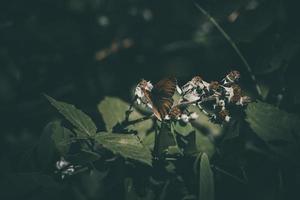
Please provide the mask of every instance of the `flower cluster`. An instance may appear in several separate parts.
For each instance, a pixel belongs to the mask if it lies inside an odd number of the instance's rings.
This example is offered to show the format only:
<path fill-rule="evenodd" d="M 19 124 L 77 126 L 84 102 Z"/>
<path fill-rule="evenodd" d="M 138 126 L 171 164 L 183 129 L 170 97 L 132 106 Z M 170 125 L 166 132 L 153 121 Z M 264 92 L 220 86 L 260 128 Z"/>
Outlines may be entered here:
<path fill-rule="evenodd" d="M 196 76 L 191 80 L 181 87 L 178 86 L 176 82 L 173 82 L 167 79 L 161 81 L 160 83 L 153 86 L 150 81 L 143 80 L 136 86 L 135 93 L 137 104 L 144 104 L 154 112 L 160 112 L 159 116 L 163 115 L 163 120 L 181 120 L 184 122 L 188 122 L 197 118 L 199 116 L 195 113 L 191 112 L 187 109 L 189 105 L 196 105 L 205 114 L 209 116 L 212 121 L 218 123 L 229 122 L 231 117 L 229 111 L 228 106 L 234 105 L 239 106 L 243 106 L 249 103 L 251 99 L 247 96 L 244 96 L 240 87 L 237 83 L 240 77 L 240 73 L 237 71 L 231 71 L 227 76 L 220 81 L 205 82 L 200 76 Z M 172 95 L 175 93 L 175 87 L 180 97 L 179 102 L 173 103 Z M 160 96 L 152 94 L 153 90 L 159 90 Z M 172 96 L 167 94 L 171 92 Z M 158 105 L 152 102 L 158 102 Z"/>
<path fill-rule="evenodd" d="M 224 79 L 219 82 L 217 81 L 207 82 L 203 80 L 199 75 L 195 77 L 181 88 L 177 89 L 181 96 L 180 103 L 189 103 L 197 105 L 202 112 L 206 114 L 210 117 L 212 121 L 217 122 L 229 122 L 231 117 L 227 106 L 233 105 L 242 106 L 246 105 L 250 102 L 250 98 L 247 96 L 243 96 L 240 86 L 236 84 L 240 77 L 240 73 L 237 71 L 231 71 Z M 210 103 L 212 104 L 210 108 L 204 109 L 203 104 L 208 104 Z"/>
<path fill-rule="evenodd" d="M 151 92 L 152 88 L 153 90 L 153 86 L 152 83 L 150 81 L 142 80 L 141 80 L 139 84 L 137 86 L 135 90 L 135 95 L 137 98 L 137 103 L 139 104 L 143 103 L 148 106 L 148 107 L 152 109 L 152 105 L 150 99 L 147 94 L 149 94 L 146 92 Z"/>
<path fill-rule="evenodd" d="M 76 167 L 78 167 L 71 164 L 67 161 L 63 158 L 65 157 L 61 157 L 61 159 L 56 162 L 56 169 L 58 170 L 57 173 L 60 173 L 62 179 L 63 179 L 67 176 L 70 176 L 74 174 L 75 170 Z"/>

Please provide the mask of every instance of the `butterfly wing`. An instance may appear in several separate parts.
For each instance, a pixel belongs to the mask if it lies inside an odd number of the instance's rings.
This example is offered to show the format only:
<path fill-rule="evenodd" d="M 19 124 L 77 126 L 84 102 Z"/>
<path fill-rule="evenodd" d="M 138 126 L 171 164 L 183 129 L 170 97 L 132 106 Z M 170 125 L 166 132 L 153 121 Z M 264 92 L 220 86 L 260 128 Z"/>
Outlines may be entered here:
<path fill-rule="evenodd" d="M 151 99 L 153 106 L 153 111 L 156 117 L 160 120 L 164 119 L 167 114 L 169 114 L 169 112 L 173 105 L 173 101 L 172 96 L 174 95 L 176 88 L 177 83 L 176 78 L 172 77 L 168 78 L 163 79 L 156 84 L 154 86 L 151 92 Z"/>

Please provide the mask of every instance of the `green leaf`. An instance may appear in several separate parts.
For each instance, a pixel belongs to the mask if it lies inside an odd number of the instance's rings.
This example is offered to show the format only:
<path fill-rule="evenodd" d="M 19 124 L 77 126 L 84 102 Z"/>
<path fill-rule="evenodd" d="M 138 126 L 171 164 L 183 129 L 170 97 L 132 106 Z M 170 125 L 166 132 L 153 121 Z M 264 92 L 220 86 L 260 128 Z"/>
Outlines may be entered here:
<path fill-rule="evenodd" d="M 177 146 L 177 142 L 175 136 L 175 135 L 171 127 L 171 124 L 166 122 L 162 122 L 160 127 L 158 135 L 156 139 L 157 139 L 154 149 L 155 149 L 155 153 L 160 157 L 165 155 L 168 151 L 169 147 L 173 146 Z"/>
<path fill-rule="evenodd" d="M 98 109 L 101 114 L 106 126 L 106 130 L 110 132 L 112 131 L 114 126 L 119 123 L 121 123 L 125 120 L 126 116 L 126 112 L 129 108 L 130 105 L 122 100 L 118 98 L 112 97 L 105 97 L 105 99 L 98 104 Z M 146 131 L 150 129 L 151 128 L 153 123 L 152 120 L 145 120 L 145 121 L 134 124 L 127 127 L 130 130 L 134 130 L 138 132 L 140 137 L 143 138 L 145 135 Z M 129 121 L 130 121 L 142 118 L 144 116 L 135 110 L 130 114 Z"/>
<path fill-rule="evenodd" d="M 213 173 L 211 169 L 208 157 L 206 153 L 203 153 L 201 157 L 200 166 L 199 188 L 199 200 L 214 200 L 214 180 Z"/>
<path fill-rule="evenodd" d="M 65 155 L 68 153 L 70 146 L 73 141 L 74 135 L 70 130 L 62 126 L 60 122 L 52 122 L 51 125 L 52 130 L 51 131 L 52 133 L 51 138 L 54 143 L 57 150 L 61 155 Z"/>
<path fill-rule="evenodd" d="M 240 134 L 242 124 L 241 124 L 242 122 L 240 120 L 232 119 L 229 123 L 225 124 L 223 131 L 224 136 L 223 141 L 230 140 L 235 138 L 239 136 Z"/>
<path fill-rule="evenodd" d="M 249 124 L 253 131 L 263 140 L 267 143 L 270 148 L 278 154 L 287 158 L 293 159 L 293 155 L 297 157 L 299 141 L 298 141 L 300 134 L 300 119 L 296 115 L 288 113 L 273 106 L 269 104 L 265 103 L 259 101 L 254 103 L 249 104 L 246 110 L 246 120 Z M 280 142 L 274 142 L 275 141 L 282 141 Z"/>
<path fill-rule="evenodd" d="M 142 140 L 143 145 L 144 145 L 150 149 L 151 150 L 155 149 L 154 148 L 155 138 L 155 132 L 153 131 L 151 132 L 146 134 L 144 138 Z"/>
<path fill-rule="evenodd" d="M 207 136 L 203 135 L 200 131 L 197 130 L 196 132 L 193 132 L 186 137 L 185 138 L 186 142 L 187 140 L 187 144 L 185 148 L 184 149 L 184 153 L 190 155 L 194 156 L 199 154 L 200 153 L 205 153 L 210 157 L 212 157 L 215 151 L 215 149 L 214 145 Z"/>
<path fill-rule="evenodd" d="M 97 135 L 95 139 L 97 143 L 101 145 L 105 148 L 111 151 L 116 154 L 118 154 L 126 158 L 136 160 L 151 166 L 152 164 L 152 156 L 150 150 L 143 145 L 139 140 L 137 136 L 130 134 L 120 134 L 114 133 L 112 134 L 110 133 L 103 132 L 98 134 Z"/>
<path fill-rule="evenodd" d="M 190 112 L 195 112 L 198 114 L 198 118 L 193 121 L 192 122 L 192 126 L 199 130 L 204 131 L 205 129 L 206 133 L 205 133 L 206 135 L 210 134 L 214 136 L 218 136 L 221 134 L 222 128 L 221 126 L 214 123 L 210 121 L 209 117 L 202 112 L 201 112 L 197 106 L 192 106 L 194 105 L 188 107 Z"/>
<path fill-rule="evenodd" d="M 75 132 L 78 134 L 82 136 L 93 136 L 95 135 L 97 131 L 97 127 L 96 126 L 90 117 L 80 110 L 78 109 L 74 106 L 73 105 L 58 101 L 49 96 L 45 95 L 46 97 L 50 102 L 75 128 Z"/>
<path fill-rule="evenodd" d="M 175 122 L 173 128 L 174 126 L 174 131 L 178 134 L 183 135 L 181 136 L 186 136 L 190 134 L 190 133 L 194 131 L 194 129 L 190 123 L 185 123 L 178 121 L 179 122 Z"/>
<path fill-rule="evenodd" d="M 294 140 L 293 133 L 299 135 L 300 131 L 300 120 L 296 115 L 290 114 L 275 107 L 269 104 L 265 103 L 259 101 L 254 103 L 249 104 L 246 110 L 246 116 L 247 114 L 246 120 L 257 135 L 261 138 L 266 141 L 273 140 L 279 140 L 279 139 L 283 140 L 290 141 Z"/>
<path fill-rule="evenodd" d="M 100 155 L 94 152 L 85 150 L 81 150 L 80 152 L 75 154 L 69 155 L 66 156 L 66 160 L 71 161 L 69 162 L 73 164 L 84 165 L 93 162 L 99 159 L 100 157 Z"/>
<path fill-rule="evenodd" d="M 169 146 L 166 151 L 166 154 L 169 156 L 178 156 L 182 155 L 182 152 L 177 145 L 173 145 L 175 146 Z"/>

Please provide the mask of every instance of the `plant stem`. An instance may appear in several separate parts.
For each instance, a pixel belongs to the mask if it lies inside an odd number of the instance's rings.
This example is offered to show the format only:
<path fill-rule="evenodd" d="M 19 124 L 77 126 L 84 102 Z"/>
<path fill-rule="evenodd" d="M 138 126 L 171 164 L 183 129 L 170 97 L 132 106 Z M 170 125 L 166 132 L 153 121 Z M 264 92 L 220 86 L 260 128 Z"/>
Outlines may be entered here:
<path fill-rule="evenodd" d="M 198 8 L 197 9 L 201 11 L 215 26 L 218 30 L 224 37 L 229 43 L 236 52 L 244 64 L 249 73 L 251 78 L 255 85 L 257 94 L 261 97 L 262 97 L 262 91 L 260 87 L 257 83 L 257 81 L 252 69 L 246 59 L 241 52 L 234 41 L 232 39 L 224 30 L 212 16 L 204 9 L 197 3 L 193 0 L 194 5 Z"/>
<path fill-rule="evenodd" d="M 239 182 L 243 183 L 244 184 L 248 183 L 247 182 L 247 181 L 240 178 L 239 177 L 232 174 L 216 166 L 213 166 L 213 170 L 214 169 L 232 178 Z"/>

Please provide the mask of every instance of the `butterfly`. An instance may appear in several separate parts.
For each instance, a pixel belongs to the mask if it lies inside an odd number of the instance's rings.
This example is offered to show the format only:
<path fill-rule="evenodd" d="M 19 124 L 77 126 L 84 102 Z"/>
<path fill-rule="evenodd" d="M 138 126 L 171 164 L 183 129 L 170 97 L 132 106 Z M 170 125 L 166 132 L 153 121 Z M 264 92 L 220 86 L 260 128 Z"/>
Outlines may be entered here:
<path fill-rule="evenodd" d="M 138 85 L 135 93 L 138 98 L 138 104 L 140 100 L 142 102 L 152 109 L 153 112 L 157 119 L 161 121 L 165 119 L 165 118 L 169 113 L 173 105 L 174 100 L 172 98 L 175 92 L 177 84 L 177 81 L 175 77 L 170 77 L 161 80 L 155 84 L 153 86 L 149 81 L 143 80 L 138 84 Z"/>

